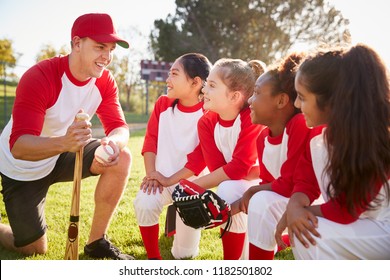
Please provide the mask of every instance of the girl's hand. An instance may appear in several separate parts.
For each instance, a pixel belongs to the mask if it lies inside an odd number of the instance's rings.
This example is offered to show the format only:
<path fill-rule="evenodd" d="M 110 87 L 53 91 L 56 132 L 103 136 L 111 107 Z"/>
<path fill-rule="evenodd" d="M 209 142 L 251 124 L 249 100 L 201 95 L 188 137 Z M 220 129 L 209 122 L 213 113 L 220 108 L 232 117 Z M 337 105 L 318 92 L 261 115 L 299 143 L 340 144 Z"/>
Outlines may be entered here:
<path fill-rule="evenodd" d="M 169 177 L 167 177 L 163 176 L 160 172 L 156 171 L 152 171 L 148 176 L 149 179 L 152 179 L 158 181 L 163 187 L 167 187 L 171 185 L 172 185 L 169 180 Z"/>
<path fill-rule="evenodd" d="M 258 185 L 250 187 L 246 192 L 245 192 L 240 200 L 239 205 L 239 210 L 247 214 L 248 210 L 249 202 L 250 200 L 253 196 L 255 194 L 261 190 L 261 187 Z"/>
<path fill-rule="evenodd" d="M 282 248 L 283 250 L 288 247 L 287 246 L 282 239 L 282 235 L 284 231 L 287 227 L 287 224 L 286 211 L 282 216 L 278 223 L 276 227 L 275 235 L 275 239 L 278 246 Z"/>
<path fill-rule="evenodd" d="M 294 247 L 295 245 L 294 239 L 296 238 L 307 248 L 309 247 L 309 243 L 313 245 L 316 245 L 313 235 L 317 237 L 321 237 L 316 229 L 318 226 L 318 218 L 305 207 L 295 205 L 291 206 L 287 206 L 286 215 L 288 229 L 288 233 L 290 238 L 291 246 Z"/>
<path fill-rule="evenodd" d="M 140 188 L 145 194 L 146 192 L 150 195 L 151 193 L 155 195 L 157 193 L 157 189 L 161 194 L 163 190 L 163 187 L 157 180 L 148 178 L 149 177 L 144 177 L 142 182 Z"/>

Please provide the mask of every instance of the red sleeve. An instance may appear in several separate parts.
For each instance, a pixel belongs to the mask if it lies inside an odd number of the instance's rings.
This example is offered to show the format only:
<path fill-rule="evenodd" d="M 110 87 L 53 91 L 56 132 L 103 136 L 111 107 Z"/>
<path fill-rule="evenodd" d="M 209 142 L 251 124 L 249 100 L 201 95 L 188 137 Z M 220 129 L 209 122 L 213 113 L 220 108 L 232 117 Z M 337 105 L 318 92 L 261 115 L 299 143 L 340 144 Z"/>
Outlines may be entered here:
<path fill-rule="evenodd" d="M 336 199 L 331 199 L 320 206 L 323 217 L 334 222 L 342 224 L 348 224 L 353 222 L 357 220 L 361 214 L 367 210 L 367 207 L 365 206 L 356 205 L 355 208 L 356 215 L 351 215 L 347 209 L 345 200 L 345 196 L 342 196 Z M 374 198 L 378 194 L 382 187 L 382 183 L 378 183 L 375 185 L 375 189 Z M 372 198 L 369 198 L 368 201 L 372 201 Z"/>
<path fill-rule="evenodd" d="M 250 116 L 250 110 L 251 109 L 247 108 L 240 113 L 241 121 L 241 130 L 238 139 L 237 143 L 232 156 L 232 160 L 222 167 L 223 168 L 228 177 L 234 180 L 238 180 L 243 178 L 248 175 L 249 171 L 256 162 L 257 156 L 256 141 L 260 133 L 264 126 L 252 124 Z"/>
<path fill-rule="evenodd" d="M 156 154 L 157 152 L 158 133 L 159 123 L 160 114 L 170 107 L 175 100 L 170 99 L 165 95 L 159 97 L 155 104 L 154 108 L 148 122 L 145 135 L 142 151 L 142 156 L 146 152 L 152 152 Z"/>
<path fill-rule="evenodd" d="M 201 173 L 206 166 L 202 151 L 201 146 L 199 143 L 196 148 L 195 148 L 193 152 L 187 155 L 187 162 L 185 166 L 185 167 L 193 172 L 197 176 Z"/>
<path fill-rule="evenodd" d="M 281 195 L 286 197 L 290 197 L 293 187 L 293 175 L 296 169 L 297 164 L 305 148 L 308 138 L 310 132 L 310 128 L 307 128 L 305 120 L 302 114 L 298 114 L 292 118 L 287 125 L 286 130 L 288 136 L 287 153 L 287 157 L 286 161 L 282 164 L 280 172 L 280 177 L 272 182 L 272 190 L 277 193 Z"/>
<path fill-rule="evenodd" d="M 96 80 L 96 86 L 101 90 L 102 96 L 102 101 L 97 109 L 96 113 L 103 126 L 106 136 L 113 130 L 120 127 L 128 128 L 128 126 L 124 116 L 124 114 L 119 101 L 118 88 L 116 83 L 113 77 L 109 71 L 104 71 L 103 76 Z"/>
<path fill-rule="evenodd" d="M 311 151 L 310 146 L 310 139 L 320 134 L 323 128 L 319 126 L 318 128 L 314 128 L 310 131 L 309 135 L 309 139 L 306 144 L 305 150 L 299 160 L 293 178 L 293 182 L 294 186 L 291 195 L 297 192 L 301 192 L 307 195 L 311 203 L 320 196 L 321 192 L 315 174 L 312 163 Z"/>
<path fill-rule="evenodd" d="M 40 62 L 25 72 L 20 81 L 16 90 L 16 95 L 12 113 L 13 125 L 9 143 L 11 149 L 18 138 L 23 135 L 27 134 L 39 136 L 41 133 L 43 126 L 46 110 L 54 104 L 58 96 L 61 86 L 58 78 L 61 74 L 61 70 L 60 63 L 56 63 L 60 58 L 53 58 L 53 59 Z"/>

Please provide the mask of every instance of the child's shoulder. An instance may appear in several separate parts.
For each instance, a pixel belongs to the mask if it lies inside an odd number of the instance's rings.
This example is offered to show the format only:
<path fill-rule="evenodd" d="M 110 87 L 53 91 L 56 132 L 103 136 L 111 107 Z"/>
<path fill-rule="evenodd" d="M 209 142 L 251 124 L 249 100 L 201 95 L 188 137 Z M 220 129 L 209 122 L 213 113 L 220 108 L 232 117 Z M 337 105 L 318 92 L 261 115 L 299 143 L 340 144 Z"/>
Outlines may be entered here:
<path fill-rule="evenodd" d="M 206 110 L 208 111 L 204 111 L 204 113 L 202 117 L 200 118 L 205 119 L 216 119 L 217 121 L 218 117 L 218 114 L 212 111 Z"/>
<path fill-rule="evenodd" d="M 172 107 L 172 106 L 175 101 L 176 100 L 168 97 L 169 96 L 163 95 L 159 97 L 155 103 L 154 107 L 156 111 L 157 110 L 161 112 L 164 111 L 170 107 Z"/>
<path fill-rule="evenodd" d="M 162 95 L 160 96 L 159 96 L 156 102 L 156 104 L 168 104 L 166 105 L 171 106 L 175 101 L 175 99 L 170 98 L 166 95 Z"/>
<path fill-rule="evenodd" d="M 326 129 L 326 125 L 322 125 L 314 127 L 313 127 L 310 132 L 310 139 L 314 138 L 322 134 L 323 134 L 323 133 Z"/>
<path fill-rule="evenodd" d="M 208 127 L 211 126 L 215 126 L 215 125 L 218 121 L 218 114 L 214 113 L 216 112 L 208 111 L 208 110 L 204 112 L 204 113 L 201 117 L 198 122 L 198 127 L 203 127 L 203 129 L 206 125 Z"/>
<path fill-rule="evenodd" d="M 309 129 L 306 124 L 306 121 L 303 114 L 301 113 L 297 113 L 290 119 L 286 125 L 287 131 L 296 130 L 307 130 L 307 133 Z"/>

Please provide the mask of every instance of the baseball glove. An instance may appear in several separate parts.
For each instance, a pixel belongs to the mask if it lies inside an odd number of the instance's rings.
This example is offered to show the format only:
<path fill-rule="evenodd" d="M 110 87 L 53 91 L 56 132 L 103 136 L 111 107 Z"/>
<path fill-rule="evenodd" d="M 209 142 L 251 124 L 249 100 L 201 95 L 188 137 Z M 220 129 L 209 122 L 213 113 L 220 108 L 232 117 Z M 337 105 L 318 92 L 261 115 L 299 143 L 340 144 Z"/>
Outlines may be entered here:
<path fill-rule="evenodd" d="M 184 224 L 193 228 L 209 229 L 225 223 L 227 224 L 221 235 L 222 236 L 225 231 L 229 229 L 231 222 L 231 209 L 228 203 L 211 190 L 206 190 L 199 186 L 187 180 L 181 180 L 172 193 L 173 203 L 176 209 Z"/>

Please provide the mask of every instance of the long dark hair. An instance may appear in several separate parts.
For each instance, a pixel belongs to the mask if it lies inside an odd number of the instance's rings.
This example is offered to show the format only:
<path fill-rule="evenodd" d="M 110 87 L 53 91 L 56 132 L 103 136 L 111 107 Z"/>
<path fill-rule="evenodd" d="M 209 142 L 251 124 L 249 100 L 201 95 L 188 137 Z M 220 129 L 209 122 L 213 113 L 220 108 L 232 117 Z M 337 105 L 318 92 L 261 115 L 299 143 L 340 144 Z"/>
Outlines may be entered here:
<path fill-rule="evenodd" d="M 203 82 L 205 82 L 208 76 L 212 66 L 210 62 L 207 57 L 202 54 L 198 53 L 187 53 L 177 58 L 177 60 L 183 67 L 185 73 L 189 78 L 193 79 L 197 77 L 201 78 Z M 178 99 L 176 99 L 172 105 L 173 109 L 178 102 Z M 201 95 L 201 89 L 198 94 Z"/>
<path fill-rule="evenodd" d="M 352 215 L 356 215 L 356 206 L 367 210 L 374 208 L 374 203 L 378 203 L 384 198 L 378 198 L 370 203 L 376 194 L 378 184 L 385 185 L 386 200 L 390 200 L 388 179 L 390 174 L 390 97 L 388 73 L 383 62 L 374 50 L 364 45 L 359 44 L 348 49 L 341 49 L 326 51 L 321 51 L 305 60 L 299 68 L 300 80 L 309 91 L 315 94 L 318 107 L 329 112 L 328 121 L 325 137 L 329 155 L 326 171 L 329 176 L 330 180 L 327 190 L 329 196 L 336 199 L 345 199 L 347 209 Z"/>

